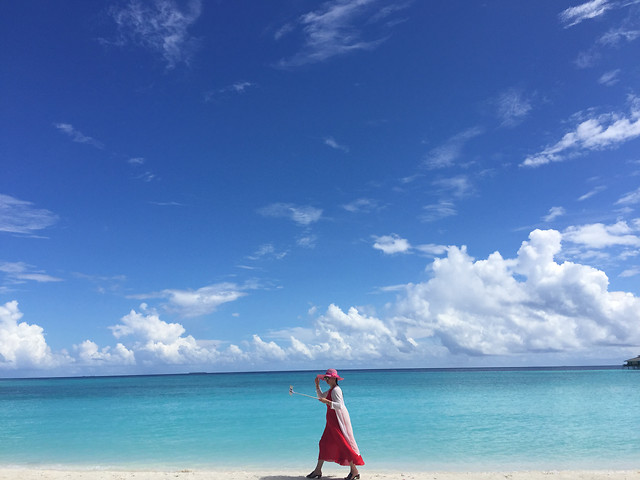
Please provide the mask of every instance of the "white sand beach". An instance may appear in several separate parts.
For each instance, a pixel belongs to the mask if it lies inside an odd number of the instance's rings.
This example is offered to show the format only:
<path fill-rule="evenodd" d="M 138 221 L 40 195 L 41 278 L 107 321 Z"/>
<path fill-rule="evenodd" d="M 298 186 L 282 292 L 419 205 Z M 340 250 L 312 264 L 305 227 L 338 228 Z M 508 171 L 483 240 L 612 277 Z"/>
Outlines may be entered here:
<path fill-rule="evenodd" d="M 0 470 L 0 480 L 159 480 L 163 479 L 184 480 L 208 480 L 217 479 L 240 480 L 295 480 L 304 478 L 304 473 L 291 471 L 216 471 L 185 470 L 177 471 L 114 471 L 92 470 L 58 470 L 6 468 Z M 640 480 L 640 470 L 623 470 L 577 471 L 528 471 L 506 472 L 401 472 L 379 471 L 361 471 L 362 480 L 527 480 Z M 330 480 L 340 480 L 345 474 L 338 472 L 327 472 L 323 478 Z"/>

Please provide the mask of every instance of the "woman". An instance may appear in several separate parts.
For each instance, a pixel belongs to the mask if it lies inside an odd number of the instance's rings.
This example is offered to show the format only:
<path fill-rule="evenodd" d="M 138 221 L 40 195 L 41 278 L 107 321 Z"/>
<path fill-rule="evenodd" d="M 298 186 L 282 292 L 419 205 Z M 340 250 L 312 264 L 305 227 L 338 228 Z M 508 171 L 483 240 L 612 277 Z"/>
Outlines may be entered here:
<path fill-rule="evenodd" d="M 318 462 L 314 471 L 307 475 L 307 478 L 318 479 L 322 477 L 322 467 L 325 461 L 331 461 L 345 466 L 350 465 L 350 473 L 344 480 L 359 480 L 360 476 L 356 465 L 364 465 L 364 461 L 360 455 L 352 430 L 349 414 L 343 402 L 342 390 L 338 385 L 338 380 L 343 380 L 334 369 L 328 369 L 325 374 L 318 375 L 315 380 L 316 391 L 319 401 L 327 405 L 326 426 L 319 443 L 319 453 Z M 331 388 L 326 392 L 321 391 L 319 384 L 321 377 Z"/>

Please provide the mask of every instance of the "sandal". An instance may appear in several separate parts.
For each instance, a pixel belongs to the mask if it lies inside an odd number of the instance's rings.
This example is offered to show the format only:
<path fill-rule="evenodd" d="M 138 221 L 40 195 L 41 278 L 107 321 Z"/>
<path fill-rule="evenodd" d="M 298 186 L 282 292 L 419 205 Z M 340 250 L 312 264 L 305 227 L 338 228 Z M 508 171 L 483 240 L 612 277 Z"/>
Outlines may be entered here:
<path fill-rule="evenodd" d="M 306 474 L 306 478 L 315 479 L 319 479 L 323 476 L 322 475 L 321 473 L 316 473 L 315 470 L 314 471 L 307 475 Z"/>

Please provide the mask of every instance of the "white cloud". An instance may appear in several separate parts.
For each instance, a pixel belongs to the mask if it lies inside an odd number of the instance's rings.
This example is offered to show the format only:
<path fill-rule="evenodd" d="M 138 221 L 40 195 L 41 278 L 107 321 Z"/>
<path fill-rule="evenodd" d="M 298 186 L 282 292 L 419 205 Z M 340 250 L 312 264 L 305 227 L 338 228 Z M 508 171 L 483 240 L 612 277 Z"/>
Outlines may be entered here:
<path fill-rule="evenodd" d="M 421 252 L 430 256 L 438 256 L 443 254 L 447 252 L 447 247 L 443 245 L 433 244 L 424 244 L 413 247 L 417 250 Z"/>
<path fill-rule="evenodd" d="M 591 48 L 587 50 L 580 52 L 574 61 L 575 66 L 580 69 L 584 69 L 592 67 L 596 65 L 602 56 L 598 49 Z"/>
<path fill-rule="evenodd" d="M 256 86 L 255 85 L 255 84 L 251 82 L 245 81 L 238 81 L 240 82 L 236 82 L 229 87 L 228 88 L 232 91 L 238 93 L 243 93 L 250 87 Z"/>
<path fill-rule="evenodd" d="M 120 46 L 131 44 L 142 47 L 162 56 L 169 70 L 181 63 L 188 64 L 198 42 L 188 32 L 189 27 L 196 22 L 201 13 L 201 0 L 190 0 L 186 9 L 182 10 L 171 0 L 158 0 L 148 3 L 137 0 L 131 0 L 124 8 L 113 7 L 110 12 L 118 27 L 119 36 L 115 43 Z"/>
<path fill-rule="evenodd" d="M 211 90 L 205 93 L 205 101 L 212 101 L 228 94 L 244 94 L 249 88 L 256 87 L 255 83 L 247 81 L 239 81 L 225 87 L 220 88 L 216 90 Z"/>
<path fill-rule="evenodd" d="M 304 37 L 304 43 L 300 51 L 288 59 L 283 59 L 277 64 L 282 67 L 293 67 L 325 61 L 334 57 L 357 51 L 370 50 L 375 48 L 385 40 L 378 35 L 374 40 L 363 40 L 363 26 L 371 27 L 376 23 L 399 9 L 386 10 L 384 15 L 380 15 L 381 11 L 376 0 L 334 0 L 323 3 L 317 10 L 301 15 L 295 23 L 287 23 L 275 35 L 276 40 L 300 27 Z"/>
<path fill-rule="evenodd" d="M 349 152 L 349 148 L 348 147 L 338 143 L 331 137 L 329 137 L 324 139 L 324 144 L 334 149 L 343 151 L 344 152 Z"/>
<path fill-rule="evenodd" d="M 103 149 L 104 145 L 101 142 L 91 137 L 87 136 L 83 134 L 79 131 L 74 128 L 71 124 L 63 123 L 55 123 L 54 125 L 57 129 L 71 138 L 74 142 L 87 144 L 92 145 L 97 148 Z"/>
<path fill-rule="evenodd" d="M 531 100 L 525 96 L 523 92 L 517 89 L 513 88 L 501 94 L 496 101 L 497 113 L 502 122 L 500 125 L 510 127 L 516 126 L 519 124 L 526 118 L 532 109 Z"/>
<path fill-rule="evenodd" d="M 258 213 L 266 217 L 287 218 L 302 226 L 307 226 L 320 220 L 322 216 L 323 210 L 309 206 L 302 206 L 286 203 L 274 203 L 258 210 Z"/>
<path fill-rule="evenodd" d="M 457 134 L 447 140 L 444 144 L 433 149 L 426 155 L 423 161 L 423 165 L 429 169 L 438 169 L 452 166 L 460 157 L 466 144 L 471 140 L 481 135 L 484 131 L 479 127 L 472 127 Z"/>
<path fill-rule="evenodd" d="M 415 349 L 411 339 L 405 337 L 403 333 L 394 331 L 394 327 L 383 320 L 372 315 L 365 315 L 356 307 L 350 307 L 346 313 L 335 304 L 331 304 L 325 313 L 319 316 L 315 321 L 312 329 L 293 329 L 288 332 L 280 332 L 281 336 L 289 340 L 291 346 L 283 348 L 288 360 L 295 359 L 305 361 L 310 360 L 314 362 L 327 361 L 338 358 L 344 361 L 357 362 L 363 365 L 370 365 L 371 360 L 389 359 L 393 358 L 397 360 Z"/>
<path fill-rule="evenodd" d="M 0 369 L 28 369 L 32 368 L 49 369 L 72 361 L 69 357 L 63 354 L 54 354 L 46 342 L 43 328 L 35 324 L 29 324 L 20 321 L 23 315 L 18 309 L 18 302 L 14 300 L 0 306 Z"/>
<path fill-rule="evenodd" d="M 39 283 L 58 282 L 62 281 L 62 279 L 49 275 L 40 270 L 34 270 L 34 267 L 23 262 L 5 262 L 0 264 L 0 272 L 4 272 L 10 283 L 23 283 L 27 281 L 34 281 Z"/>
<path fill-rule="evenodd" d="M 204 315 L 214 312 L 220 305 L 236 300 L 248 294 L 244 291 L 247 287 L 241 287 L 234 283 L 226 282 L 206 286 L 195 290 L 166 289 L 156 293 L 137 295 L 131 298 L 144 299 L 161 298 L 166 299 L 167 303 L 165 307 L 169 310 L 177 313 L 184 317 L 192 317 Z"/>
<path fill-rule="evenodd" d="M 605 225 L 600 223 L 569 227 L 563 233 L 563 239 L 574 243 L 583 245 L 590 248 L 600 249 L 615 246 L 640 246 L 640 237 L 633 232 L 638 232 L 632 228 L 624 221 L 620 221 L 612 225 Z"/>
<path fill-rule="evenodd" d="M 573 7 L 567 8 L 559 14 L 560 21 L 565 24 L 565 28 L 568 28 L 588 19 L 594 18 L 603 14 L 612 7 L 608 0 L 592 0 L 586 3 Z"/>
<path fill-rule="evenodd" d="M 373 248 L 380 250 L 386 254 L 409 253 L 411 249 L 411 246 L 407 240 L 402 238 L 395 234 L 390 235 L 374 236 L 375 241 Z"/>
<path fill-rule="evenodd" d="M 618 205 L 628 205 L 640 203 L 640 188 L 637 189 L 622 196 L 616 203 Z"/>
<path fill-rule="evenodd" d="M 598 186 L 578 198 L 578 201 L 583 201 L 588 199 L 594 196 L 602 191 L 606 189 L 606 187 L 602 186 Z"/>
<path fill-rule="evenodd" d="M 640 344 L 640 331 L 637 327 L 637 316 L 640 312 L 640 300 L 629 293 L 607 291 L 608 279 L 604 273 L 591 267 L 567 262 L 558 265 L 553 258 L 561 250 L 561 236 L 559 232 L 537 230 L 531 233 L 529 241 L 523 243 L 515 259 L 504 259 L 497 251 L 485 260 L 476 261 L 469 257 L 464 248 L 451 247 L 447 258 L 434 260 L 433 278 L 426 283 L 408 287 L 406 297 L 398 303 L 401 316 L 415 322 L 440 339 L 450 351 L 486 355 L 532 352 L 584 350 L 597 345 Z"/>
<path fill-rule="evenodd" d="M 160 363 L 173 365 L 178 364 L 202 364 L 214 362 L 218 355 L 215 345 L 208 344 L 204 345 L 199 344 L 191 335 L 184 335 L 186 329 L 179 323 L 168 323 L 160 319 L 155 313 L 142 314 L 132 310 L 129 314 L 121 318 L 120 323 L 114 326 L 110 327 L 115 338 L 132 337 L 134 341 L 128 352 L 132 351 L 144 362 L 155 364 Z M 130 356 L 125 358 L 132 358 L 133 352 Z"/>
<path fill-rule="evenodd" d="M 473 187 L 467 175 L 457 175 L 457 176 L 435 180 L 431 183 L 438 189 L 439 193 L 454 197 L 459 199 L 468 196 L 473 191 Z"/>
<path fill-rule="evenodd" d="M 133 351 L 126 348 L 123 344 L 119 343 L 113 349 L 108 346 L 100 349 L 97 344 L 90 340 L 86 340 L 79 345 L 75 345 L 74 349 L 77 353 L 77 357 L 78 363 L 84 366 L 122 365 L 136 365 L 135 355 Z"/>
<path fill-rule="evenodd" d="M 599 43 L 608 46 L 615 46 L 619 45 L 621 41 L 631 42 L 635 40 L 640 37 L 640 29 L 626 28 L 622 27 L 611 30 L 605 34 L 599 39 Z"/>
<path fill-rule="evenodd" d="M 640 299 L 629 293 L 608 291 L 608 280 L 604 272 L 591 267 L 570 262 L 558 263 L 553 259 L 561 250 L 562 235 L 554 230 L 535 230 L 522 245 L 515 259 L 505 259 L 497 251 L 484 260 L 475 260 L 468 255 L 465 247 L 449 247 L 447 257 L 435 259 L 431 267 L 432 279 L 422 283 L 405 285 L 396 302 L 388 307 L 389 315 L 385 318 L 364 315 L 353 306 L 346 313 L 334 304 L 315 321 L 312 338 L 302 333 L 291 333 L 298 341 L 290 353 L 294 358 L 298 352 L 315 359 L 325 358 L 327 350 L 340 358 L 367 365 L 372 360 L 385 359 L 389 361 L 414 360 L 440 356 L 446 353 L 487 356 L 567 352 L 587 354 L 595 350 L 602 351 L 640 345 Z"/>
<path fill-rule="evenodd" d="M 396 300 L 385 305 L 385 315 L 376 314 L 371 307 L 350 307 L 343 309 L 333 303 L 307 327 L 300 326 L 267 334 L 255 333 L 248 340 L 222 348 L 224 341 L 196 340 L 181 324 L 166 322 L 143 305 L 140 312 L 133 310 L 110 328 L 119 343 L 114 347 L 101 348 L 90 339 L 75 347 L 76 359 L 51 354 L 40 327 L 18 322 L 21 316 L 14 301 L 0 307 L 0 364 L 6 368 L 29 367 L 43 368 L 63 364 L 92 367 L 103 365 L 134 369 L 157 369 L 165 365 L 205 368 L 239 367 L 282 368 L 325 362 L 339 358 L 355 367 L 378 365 L 417 365 L 433 359 L 446 359 L 453 355 L 510 357 L 537 354 L 554 355 L 611 356 L 640 346 L 640 299 L 630 292 L 610 291 L 607 275 L 602 271 L 587 265 L 566 261 L 560 263 L 555 260 L 562 252 L 562 241 L 580 242 L 593 248 L 621 245 L 639 246 L 640 240 L 630 231 L 640 227 L 640 222 L 634 222 L 632 227 L 621 222 L 608 226 L 573 227 L 564 232 L 535 230 L 521 246 L 514 258 L 504 258 L 498 251 L 479 261 L 471 257 L 465 247 L 446 247 L 446 257 L 435 259 L 428 267 L 429 280 L 391 287 L 385 291 L 397 294 Z M 637 276 L 637 268 L 628 268 L 621 276 Z M 401 238 L 390 236 L 389 245 L 402 245 Z M 308 314 L 317 315 L 316 306 Z"/>
<path fill-rule="evenodd" d="M 251 260 L 270 259 L 275 259 L 280 260 L 284 258 L 288 255 L 287 251 L 277 251 L 274 245 L 270 243 L 261 245 L 253 254 L 247 257 L 247 258 Z"/>
<path fill-rule="evenodd" d="M 612 86 L 618 83 L 619 79 L 620 69 L 616 69 L 605 73 L 599 78 L 598 82 L 603 85 L 608 86 Z"/>
<path fill-rule="evenodd" d="M 426 222 L 431 222 L 435 221 L 451 216 L 457 215 L 457 211 L 455 206 L 453 202 L 447 200 L 443 200 L 435 204 L 427 205 L 423 207 L 423 212 L 420 216 L 420 220 Z"/>
<path fill-rule="evenodd" d="M 562 207 L 551 207 L 548 214 L 544 217 L 544 221 L 546 222 L 550 222 L 561 216 L 565 215 L 566 213 L 565 209 Z"/>
<path fill-rule="evenodd" d="M 620 273 L 619 277 L 626 278 L 636 276 L 640 274 L 640 267 L 634 267 L 627 269 Z"/>
<path fill-rule="evenodd" d="M 392 235 L 373 236 L 374 241 L 373 248 L 379 250 L 388 255 L 399 253 L 407 254 L 417 252 L 430 256 L 436 256 L 441 255 L 446 252 L 447 248 L 446 246 L 433 244 L 427 244 L 412 246 L 409 241 L 395 234 L 390 234 Z"/>
<path fill-rule="evenodd" d="M 378 209 L 379 207 L 378 202 L 375 200 L 367 198 L 360 198 L 342 206 L 346 210 L 353 213 L 364 212 L 370 212 Z"/>
<path fill-rule="evenodd" d="M 307 233 L 306 234 L 298 236 L 296 239 L 296 244 L 301 247 L 306 248 L 315 248 L 317 240 L 317 236 L 313 234 Z"/>
<path fill-rule="evenodd" d="M 536 167 L 553 162 L 563 161 L 572 155 L 579 155 L 591 150 L 599 150 L 616 147 L 620 144 L 634 139 L 640 135 L 640 97 L 630 97 L 631 106 L 629 115 L 618 113 L 603 114 L 583 121 L 572 131 L 564 135 L 561 140 L 539 152 L 526 158 L 521 166 Z"/>
<path fill-rule="evenodd" d="M 55 224 L 58 220 L 58 216 L 46 209 L 39 209 L 33 208 L 33 202 L 24 201 L 7 195 L 0 194 L 0 231 L 21 234 L 34 235 L 37 231 L 45 229 Z"/>
<path fill-rule="evenodd" d="M 148 183 L 158 178 L 153 172 L 149 171 L 140 172 L 135 174 L 133 178 L 137 180 L 141 180 Z M 132 167 L 137 170 L 141 167 L 146 163 L 146 159 L 142 157 L 129 158 L 128 162 Z"/>
<path fill-rule="evenodd" d="M 287 356 L 285 350 L 278 345 L 274 341 L 267 342 L 263 341 L 258 335 L 253 335 L 253 346 L 255 349 L 254 351 L 259 360 L 267 360 L 271 359 L 280 360 L 285 360 Z"/>

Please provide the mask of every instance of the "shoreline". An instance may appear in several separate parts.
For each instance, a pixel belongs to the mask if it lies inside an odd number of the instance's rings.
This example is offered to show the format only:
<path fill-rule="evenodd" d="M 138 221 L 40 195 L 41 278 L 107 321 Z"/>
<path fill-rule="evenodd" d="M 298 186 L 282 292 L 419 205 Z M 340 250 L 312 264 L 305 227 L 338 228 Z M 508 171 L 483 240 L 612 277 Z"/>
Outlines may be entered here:
<path fill-rule="evenodd" d="M 305 478 L 306 473 L 291 469 L 281 470 L 238 470 L 220 469 L 198 470 L 186 469 L 173 471 L 167 470 L 109 470 L 33 468 L 15 467 L 0 467 L 0 480 L 70 480 L 151 480 L 164 479 L 193 480 L 209 480 L 213 478 L 223 478 L 231 480 L 292 480 Z M 388 480 L 560 480 L 640 480 L 640 469 L 620 470 L 551 470 L 464 472 L 367 470 L 363 467 L 360 472 L 363 479 Z M 343 478 L 349 471 L 344 468 L 326 468 L 322 478 L 337 480 Z"/>

